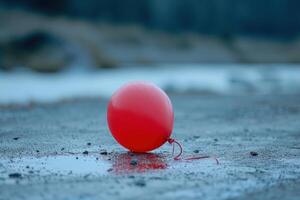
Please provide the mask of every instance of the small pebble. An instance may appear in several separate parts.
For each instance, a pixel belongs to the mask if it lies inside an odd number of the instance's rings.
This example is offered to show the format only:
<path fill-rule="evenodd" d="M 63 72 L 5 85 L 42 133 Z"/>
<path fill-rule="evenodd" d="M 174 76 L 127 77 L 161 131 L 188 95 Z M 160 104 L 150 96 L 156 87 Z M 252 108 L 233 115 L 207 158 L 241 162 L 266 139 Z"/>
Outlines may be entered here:
<path fill-rule="evenodd" d="M 9 178 L 20 178 L 23 176 L 19 173 L 11 173 L 10 175 L 9 173 Z"/>
<path fill-rule="evenodd" d="M 92 144 L 89 142 L 86 144 L 89 146 Z"/>
<path fill-rule="evenodd" d="M 197 139 L 201 137 L 196 135 L 192 137 L 195 139 Z"/>
<path fill-rule="evenodd" d="M 64 151 L 65 149 L 66 148 L 61 148 L 61 151 Z"/>
<path fill-rule="evenodd" d="M 89 152 L 88 151 L 84 151 L 83 154 L 87 155 Z"/>
<path fill-rule="evenodd" d="M 195 150 L 192 152 L 196 153 L 199 153 L 199 150 Z"/>
<path fill-rule="evenodd" d="M 19 138 L 20 137 L 17 137 L 13 138 L 13 140 L 18 140 Z"/>
<path fill-rule="evenodd" d="M 107 155 L 108 154 L 107 151 L 103 151 L 99 153 L 102 155 Z"/>
<path fill-rule="evenodd" d="M 110 168 L 106 171 L 110 172 L 113 171 L 113 170 L 114 169 Z"/>
<path fill-rule="evenodd" d="M 131 152 L 129 152 L 129 155 L 133 157 L 134 155 L 135 157 L 135 154 Z"/>
<path fill-rule="evenodd" d="M 250 154 L 252 156 L 257 156 L 259 154 L 257 152 L 251 151 Z"/>
<path fill-rule="evenodd" d="M 86 179 L 92 174 L 87 174 L 82 177 L 85 179 Z"/>
<path fill-rule="evenodd" d="M 137 186 L 141 187 L 145 187 L 146 186 L 146 182 L 143 180 L 141 179 L 136 181 L 133 183 Z"/>
<path fill-rule="evenodd" d="M 138 164 L 137 160 L 131 160 L 130 165 L 136 166 Z"/>
<path fill-rule="evenodd" d="M 26 168 L 28 169 L 29 167 L 27 164 Z"/>
<path fill-rule="evenodd" d="M 75 158 L 78 159 L 78 157 Z"/>
<path fill-rule="evenodd" d="M 219 140 L 216 138 L 213 140 L 216 142 Z"/>
<path fill-rule="evenodd" d="M 38 153 L 41 151 L 37 150 L 35 151 Z"/>

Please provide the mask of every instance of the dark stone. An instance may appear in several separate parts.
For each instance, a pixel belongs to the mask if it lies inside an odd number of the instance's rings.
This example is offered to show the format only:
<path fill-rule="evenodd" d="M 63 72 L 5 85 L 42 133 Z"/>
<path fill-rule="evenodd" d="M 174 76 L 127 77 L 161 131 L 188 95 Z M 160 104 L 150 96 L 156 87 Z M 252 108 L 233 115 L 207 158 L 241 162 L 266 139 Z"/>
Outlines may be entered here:
<path fill-rule="evenodd" d="M 65 149 L 66 148 L 61 148 L 61 151 L 64 151 Z"/>
<path fill-rule="evenodd" d="M 87 155 L 89 152 L 88 151 L 84 151 L 83 154 Z"/>
<path fill-rule="evenodd" d="M 86 176 L 85 174 L 83 178 L 86 179 L 89 177 L 90 177 L 91 174 L 86 174 Z"/>
<path fill-rule="evenodd" d="M 11 173 L 10 175 L 9 173 L 9 178 L 20 178 L 23 176 L 19 173 Z"/>
<path fill-rule="evenodd" d="M 17 137 L 13 138 L 13 140 L 18 140 L 19 138 L 20 137 Z"/>
<path fill-rule="evenodd" d="M 145 180 L 141 179 L 136 181 L 133 183 L 137 186 L 141 187 L 145 187 L 146 185 L 146 184 Z"/>
<path fill-rule="evenodd" d="M 213 140 L 216 142 L 219 140 L 216 138 Z"/>
<path fill-rule="evenodd" d="M 130 161 L 130 165 L 135 166 L 138 164 L 137 160 L 134 160 L 134 159 Z"/>
<path fill-rule="evenodd" d="M 132 152 L 129 152 L 129 155 L 132 157 L 136 155 Z"/>
<path fill-rule="evenodd" d="M 38 153 L 41 151 L 37 150 L 35 151 Z"/>
<path fill-rule="evenodd" d="M 259 154 L 257 152 L 251 151 L 250 154 L 252 156 L 257 156 Z"/>
<path fill-rule="evenodd" d="M 106 171 L 109 172 L 114 171 L 112 170 L 114 169 L 110 168 Z"/>
<path fill-rule="evenodd" d="M 99 153 L 102 155 L 107 155 L 108 154 L 107 151 L 103 151 Z"/>
<path fill-rule="evenodd" d="M 192 152 L 196 153 L 199 153 L 199 150 L 195 150 Z"/>
<path fill-rule="evenodd" d="M 86 144 L 89 146 L 92 144 L 89 142 Z"/>

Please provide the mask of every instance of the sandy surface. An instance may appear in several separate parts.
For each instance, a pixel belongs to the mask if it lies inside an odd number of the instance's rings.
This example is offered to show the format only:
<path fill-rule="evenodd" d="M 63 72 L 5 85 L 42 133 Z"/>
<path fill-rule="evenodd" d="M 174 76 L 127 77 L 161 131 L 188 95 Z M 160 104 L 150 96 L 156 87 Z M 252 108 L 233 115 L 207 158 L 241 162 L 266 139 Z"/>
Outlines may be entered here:
<path fill-rule="evenodd" d="M 184 148 L 184 157 L 195 155 L 210 155 L 217 156 L 221 163 L 217 165 L 213 159 L 188 161 L 174 161 L 171 154 L 172 148 L 168 143 L 151 154 L 139 155 L 133 155 L 128 153 L 113 140 L 106 126 L 106 108 L 107 100 L 101 99 L 83 99 L 50 104 L 22 106 L 12 106 L 0 107 L 0 200 L 15 199 L 73 199 L 183 199 L 241 199 L 298 199 L 300 192 L 300 96 L 295 95 L 259 96 L 222 96 L 178 95 L 170 95 L 175 111 L 175 124 L 173 137 L 180 141 Z"/>

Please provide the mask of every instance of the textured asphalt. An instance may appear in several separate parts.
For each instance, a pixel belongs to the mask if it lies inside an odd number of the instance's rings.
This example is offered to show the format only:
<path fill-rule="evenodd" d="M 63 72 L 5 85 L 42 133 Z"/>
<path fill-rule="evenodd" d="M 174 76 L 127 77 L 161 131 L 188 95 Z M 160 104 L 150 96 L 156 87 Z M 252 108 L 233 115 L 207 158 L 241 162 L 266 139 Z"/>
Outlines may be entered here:
<path fill-rule="evenodd" d="M 107 100 L 102 98 L 69 100 L 50 104 L 32 104 L 25 106 L 0 106 L 0 200 L 33 199 L 68 199 L 72 200 L 81 199 L 214 199 L 299 199 L 300 193 L 300 95 L 277 95 L 265 96 L 261 95 L 233 96 L 225 96 L 189 94 L 175 95 L 170 95 L 175 111 L 175 126 L 172 136 L 180 142 L 184 149 L 183 158 L 191 156 L 207 155 L 216 156 L 220 162 L 218 166 L 213 159 L 187 161 L 183 160 L 176 161 L 172 160 L 172 148 L 168 143 L 149 154 L 136 155 L 127 152 L 114 141 L 107 128 L 106 119 L 106 110 Z"/>

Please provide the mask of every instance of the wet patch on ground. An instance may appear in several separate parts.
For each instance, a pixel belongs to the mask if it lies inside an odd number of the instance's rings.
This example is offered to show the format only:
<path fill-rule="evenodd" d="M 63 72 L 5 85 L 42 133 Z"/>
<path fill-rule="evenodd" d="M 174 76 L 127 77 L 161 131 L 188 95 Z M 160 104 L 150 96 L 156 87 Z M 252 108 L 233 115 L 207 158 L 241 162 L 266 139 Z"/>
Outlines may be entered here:
<path fill-rule="evenodd" d="M 4 159 L 0 160 L 0 168 L 2 172 L 0 176 L 3 180 L 7 178 L 16 179 L 33 176 L 47 176 L 51 175 L 73 177 L 90 176 L 117 175 L 124 175 L 140 173 L 154 173 L 158 171 L 166 170 L 170 172 L 174 171 L 186 173 L 195 173 L 199 171 L 199 162 L 201 162 L 201 169 L 212 170 L 218 165 L 214 159 L 189 160 L 174 160 L 172 155 L 160 153 L 150 153 L 138 154 L 129 152 L 115 153 L 109 153 L 104 155 L 100 152 L 89 152 L 89 155 L 83 153 L 79 154 L 71 153 L 64 153 L 59 155 L 22 157 L 16 158 Z"/>

